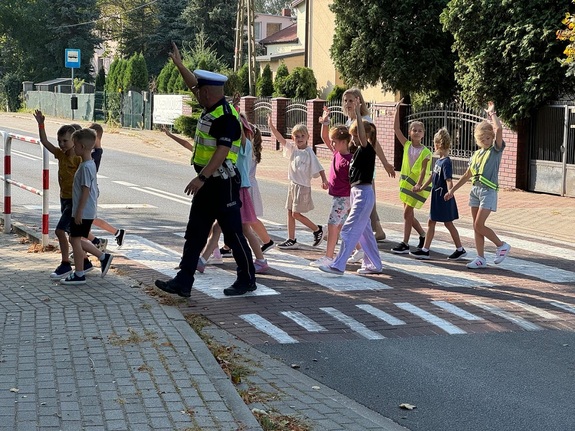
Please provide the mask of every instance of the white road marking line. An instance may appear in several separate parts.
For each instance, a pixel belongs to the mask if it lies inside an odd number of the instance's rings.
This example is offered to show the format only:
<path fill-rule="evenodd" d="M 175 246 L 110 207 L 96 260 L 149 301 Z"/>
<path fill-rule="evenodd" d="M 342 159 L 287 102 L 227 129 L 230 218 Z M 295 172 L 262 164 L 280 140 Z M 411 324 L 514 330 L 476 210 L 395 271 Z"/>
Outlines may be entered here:
<path fill-rule="evenodd" d="M 436 326 L 451 335 L 456 334 L 466 334 L 466 331 L 463 330 L 455 325 L 416 306 L 412 304 L 403 302 L 405 303 L 395 303 L 396 306 L 404 310 L 409 312 L 418 317 Z"/>
<path fill-rule="evenodd" d="M 372 340 L 376 340 L 385 339 L 384 336 L 368 328 L 363 324 L 359 322 L 351 317 L 346 315 L 340 311 L 332 307 L 323 307 L 319 309 L 333 317 L 348 327 L 355 332 L 367 339 Z"/>
<path fill-rule="evenodd" d="M 511 252 L 512 254 L 515 247 L 536 253 L 551 256 L 555 258 L 561 258 L 566 260 L 575 261 L 575 256 L 572 251 L 561 247 L 545 244 L 538 242 L 525 240 L 513 237 L 514 238 L 506 240 L 511 246 Z M 474 238 L 474 232 L 472 229 L 458 228 L 460 235 L 470 238 Z M 507 266 L 508 256 L 504 261 Z M 495 247 L 491 244 L 492 247 Z"/>
<path fill-rule="evenodd" d="M 185 197 L 187 196 L 182 196 L 182 193 L 176 194 L 162 190 L 151 187 L 142 187 L 145 189 L 154 192 L 159 193 L 163 195 L 170 196 L 181 199 L 191 200 L 191 196 Z"/>
<path fill-rule="evenodd" d="M 282 311 L 281 314 L 290 319 L 303 328 L 310 332 L 320 332 L 327 331 L 327 329 L 313 320 L 302 313 L 297 311 Z"/>
<path fill-rule="evenodd" d="M 132 187 L 136 188 L 139 187 L 138 185 L 133 183 L 122 181 L 113 181 L 113 183 L 124 186 L 128 187 Z"/>
<path fill-rule="evenodd" d="M 434 265 L 432 262 L 426 262 L 407 257 L 389 253 L 380 252 L 383 264 L 384 271 L 389 268 L 405 273 L 411 276 L 416 277 L 440 286 L 451 287 L 462 287 L 469 288 L 481 286 L 493 287 L 495 284 L 485 279 L 472 274 L 464 268 L 461 270 L 453 270 Z"/>
<path fill-rule="evenodd" d="M 528 321 L 521 317 L 517 316 L 514 314 L 506 311 L 499 307 L 492 305 L 484 303 L 478 300 L 471 300 L 468 302 L 489 312 L 505 319 L 517 325 L 526 330 L 531 331 L 538 330 L 542 330 L 542 328 L 534 323 Z"/>
<path fill-rule="evenodd" d="M 98 204 L 98 207 L 104 209 L 150 209 L 157 208 L 156 206 L 148 204 L 142 203 L 144 204 L 131 204 L 125 203 L 127 204 Z"/>
<path fill-rule="evenodd" d="M 368 304 L 359 304 L 355 306 L 367 312 L 391 325 L 404 325 L 405 323 L 404 321 L 393 316 L 375 307 Z"/>
<path fill-rule="evenodd" d="M 331 290 L 340 292 L 347 291 L 376 290 L 392 289 L 392 287 L 371 278 L 362 276 L 348 272 L 341 276 L 331 275 L 322 272 L 317 268 L 309 267 L 309 260 L 281 251 L 277 249 L 273 249 L 266 253 L 266 257 L 272 269 L 276 269 L 288 274 L 322 286 Z"/>
<path fill-rule="evenodd" d="M 490 268 L 496 268 L 517 273 L 552 283 L 568 283 L 575 282 L 575 272 L 568 271 L 535 262 L 512 257 L 513 249 L 516 246 L 515 239 L 508 241 L 511 245 L 511 255 L 506 258 L 501 264 L 497 265 L 492 263 L 495 256 L 495 253 L 485 253 Z M 431 250 L 437 252 L 448 255 L 452 253 L 455 249 L 452 244 L 434 239 L 431 246 Z M 528 248 L 526 249 L 541 251 L 536 243 L 525 241 L 517 241 L 520 243 L 524 243 L 534 248 Z M 567 254 L 567 250 L 554 247 L 552 248 L 563 251 L 560 254 L 568 256 L 570 260 L 575 260 L 572 254 Z M 469 260 L 470 256 L 475 256 L 477 252 L 473 249 L 467 249 L 468 254 L 466 260 Z M 401 241 L 401 237 L 393 232 L 390 232 L 388 237 Z M 462 267 L 462 271 L 464 271 L 468 277 L 476 277 L 470 274 L 470 271 Z M 387 253 L 383 258 L 385 267 L 385 260 L 389 260 Z M 394 256 L 396 259 L 402 256 Z M 485 287 L 490 285 L 483 284 Z M 559 257 L 565 256 L 553 255 Z M 432 260 L 425 262 L 434 262 Z M 468 233 L 473 231 L 467 230 Z"/>
<path fill-rule="evenodd" d="M 145 188 L 134 187 L 131 189 L 135 190 L 152 195 L 183 204 L 191 205 L 191 199 L 187 199 L 182 197 L 178 198 L 176 198 L 169 196 L 164 192 L 160 193 L 149 190 Z"/>
<path fill-rule="evenodd" d="M 571 305 L 555 301 L 548 301 L 548 303 L 552 305 L 565 311 L 567 311 L 573 314 L 575 314 L 575 307 Z"/>
<path fill-rule="evenodd" d="M 390 286 L 368 277 L 364 277 L 354 273 L 347 272 L 342 276 L 333 276 L 322 272 L 317 268 L 309 266 L 309 260 L 282 251 L 276 248 L 266 252 L 266 258 L 271 268 L 279 270 L 292 276 L 305 279 L 310 282 L 315 283 L 331 290 L 340 292 L 347 291 L 376 290 L 393 289 Z M 175 233 L 179 236 L 183 237 L 184 233 Z"/>
<path fill-rule="evenodd" d="M 283 330 L 274 325 L 266 319 L 256 314 L 246 314 L 238 316 L 242 319 L 253 326 L 260 331 L 268 335 L 273 338 L 277 341 L 282 344 L 289 344 L 298 343 L 298 341 L 292 337 Z"/>
<path fill-rule="evenodd" d="M 171 278 L 175 277 L 177 273 L 176 267 L 179 263 L 181 258 L 181 254 L 137 235 L 128 235 L 123 248 L 116 251 L 116 254 L 122 255 L 131 260 L 138 262 Z M 223 294 L 223 289 L 231 285 L 236 279 L 236 274 L 210 265 L 203 274 L 196 272 L 193 288 L 214 298 L 219 299 L 229 299 L 238 297 L 228 297 Z M 276 295 L 280 293 L 275 290 L 270 288 L 258 282 L 256 291 L 248 293 L 242 296 L 261 296 Z"/>
<path fill-rule="evenodd" d="M 469 312 L 457 306 L 446 301 L 432 301 L 431 303 L 437 306 L 450 313 L 469 321 L 479 321 L 484 319 Z"/>
<path fill-rule="evenodd" d="M 519 306 L 530 312 L 539 316 L 546 319 L 553 320 L 558 320 L 562 318 L 552 313 L 540 308 L 526 303 L 520 300 L 510 300 L 510 302 Z"/>

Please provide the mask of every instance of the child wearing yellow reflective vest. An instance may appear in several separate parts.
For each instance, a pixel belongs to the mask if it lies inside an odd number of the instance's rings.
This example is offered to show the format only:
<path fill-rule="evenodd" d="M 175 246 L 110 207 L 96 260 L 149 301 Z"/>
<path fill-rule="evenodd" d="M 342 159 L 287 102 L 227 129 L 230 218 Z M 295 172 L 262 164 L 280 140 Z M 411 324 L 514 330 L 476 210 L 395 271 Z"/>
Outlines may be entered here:
<path fill-rule="evenodd" d="M 400 198 L 404 205 L 404 230 L 403 241 L 391 249 L 396 254 L 406 254 L 410 252 L 409 241 L 411 230 L 415 229 L 419 235 L 418 250 L 423 247 L 425 239 L 425 232 L 419 221 L 415 218 L 414 209 L 420 209 L 429 196 L 431 189 L 431 184 L 424 188 L 422 186 L 431 175 L 431 162 L 432 152 L 421 143 L 425 132 L 423 122 L 417 121 L 411 122 L 408 130 L 409 140 L 402 133 L 399 121 L 399 108 L 403 99 L 397 103 L 394 126 L 396 137 L 404 147 L 400 181 Z M 415 191 L 414 186 L 418 186 Z"/>
<path fill-rule="evenodd" d="M 456 190 L 464 184 L 471 178 L 472 182 L 469 204 L 471 210 L 475 235 L 475 243 L 477 251 L 477 257 L 466 266 L 471 269 L 483 269 L 488 267 L 484 256 L 485 238 L 489 240 L 497 247 L 494 261 L 495 265 L 501 263 L 509 252 L 511 247 L 506 243 L 500 240 L 493 230 L 485 225 L 486 220 L 492 211 L 497 211 L 498 174 L 503 151 L 505 147 L 505 143 L 502 138 L 502 125 L 496 114 L 493 102 L 489 102 L 486 112 L 491 122 L 483 121 L 476 126 L 474 133 L 476 144 L 481 148 L 473 154 L 467 171 L 445 196 L 445 200 L 451 199 Z"/>

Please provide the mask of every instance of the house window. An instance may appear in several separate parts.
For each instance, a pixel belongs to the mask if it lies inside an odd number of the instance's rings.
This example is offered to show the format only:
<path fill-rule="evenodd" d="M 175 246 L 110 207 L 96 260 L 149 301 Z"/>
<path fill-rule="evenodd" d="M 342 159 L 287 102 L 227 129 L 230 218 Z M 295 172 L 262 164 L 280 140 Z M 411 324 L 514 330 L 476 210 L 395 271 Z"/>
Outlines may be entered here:
<path fill-rule="evenodd" d="M 254 25 L 255 36 L 255 40 L 258 41 L 262 39 L 261 30 L 261 22 L 255 22 Z"/>
<path fill-rule="evenodd" d="M 267 35 L 266 37 L 273 35 L 275 33 L 276 33 L 281 30 L 281 24 L 279 23 L 268 23 L 266 27 Z"/>

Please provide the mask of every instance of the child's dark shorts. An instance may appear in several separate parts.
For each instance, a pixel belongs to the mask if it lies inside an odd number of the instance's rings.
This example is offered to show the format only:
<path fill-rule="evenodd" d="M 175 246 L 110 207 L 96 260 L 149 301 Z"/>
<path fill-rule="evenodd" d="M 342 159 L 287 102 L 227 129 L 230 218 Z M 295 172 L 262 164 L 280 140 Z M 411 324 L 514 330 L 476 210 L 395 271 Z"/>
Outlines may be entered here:
<path fill-rule="evenodd" d="M 56 227 L 56 229 L 62 230 L 70 234 L 70 226 L 72 222 L 72 199 L 64 198 L 60 198 L 61 208 L 61 216 Z"/>
<path fill-rule="evenodd" d="M 89 235 L 93 221 L 93 219 L 82 219 L 82 224 L 77 224 L 72 220 L 70 224 L 70 237 L 82 237 L 87 238 Z"/>
<path fill-rule="evenodd" d="M 103 152 L 103 149 L 101 148 L 96 148 L 92 151 L 91 155 L 96 165 L 96 168 L 97 172 L 98 172 L 102 156 Z"/>

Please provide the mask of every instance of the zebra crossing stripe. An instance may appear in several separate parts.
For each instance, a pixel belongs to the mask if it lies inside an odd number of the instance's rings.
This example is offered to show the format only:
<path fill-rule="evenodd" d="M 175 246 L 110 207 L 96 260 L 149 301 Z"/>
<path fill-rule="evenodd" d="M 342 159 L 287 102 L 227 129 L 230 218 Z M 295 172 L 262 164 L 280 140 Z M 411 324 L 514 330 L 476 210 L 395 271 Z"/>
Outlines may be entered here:
<path fill-rule="evenodd" d="M 297 311 L 282 311 L 281 314 L 290 319 L 303 328 L 310 332 L 322 332 L 327 331 L 327 329 L 302 313 Z"/>
<path fill-rule="evenodd" d="M 412 304 L 403 302 L 405 303 L 395 303 L 396 306 L 436 326 L 451 335 L 458 334 L 466 334 L 466 331 L 463 330 L 455 325 L 416 306 Z"/>
<path fill-rule="evenodd" d="M 309 266 L 309 260 L 275 249 L 265 253 L 271 268 L 279 270 L 295 277 L 302 278 L 308 281 L 337 292 L 348 291 L 377 290 L 392 289 L 392 287 L 374 279 L 368 277 L 364 277 L 353 273 L 346 273 L 342 276 L 327 276 L 317 268 Z"/>
<path fill-rule="evenodd" d="M 514 237 L 513 239 L 508 241 L 512 248 L 512 253 L 514 247 L 545 255 L 572 261 L 575 261 L 575 256 L 572 251 L 562 247 L 545 244 L 540 242 L 525 240 Z M 474 238 L 474 231 L 471 229 L 457 227 L 461 237 L 462 236 L 470 238 Z M 507 262 L 508 257 L 505 261 Z"/>
<path fill-rule="evenodd" d="M 375 307 L 368 304 L 359 304 L 355 306 L 367 312 L 381 320 L 391 325 L 404 325 L 405 323 L 404 321 L 393 316 Z"/>
<path fill-rule="evenodd" d="M 484 320 L 483 318 L 475 315 L 457 306 L 446 301 L 432 301 L 431 303 L 448 312 L 469 321 L 477 321 Z"/>
<path fill-rule="evenodd" d="M 276 326 L 266 319 L 256 314 L 244 314 L 239 316 L 242 319 L 253 326 L 260 331 L 268 335 L 277 341 L 282 344 L 291 344 L 298 343 L 298 341 L 292 337 L 283 330 Z"/>
<path fill-rule="evenodd" d="M 122 255 L 129 259 L 140 263 L 165 275 L 170 278 L 175 277 L 178 270 L 175 268 L 180 261 L 181 255 L 168 248 L 136 235 L 129 235 L 126 240 L 122 249 L 116 252 Z M 203 274 L 196 271 L 193 289 L 217 299 L 230 299 L 239 297 L 226 297 L 223 293 L 223 289 L 233 284 L 236 279 L 236 274 L 213 266 L 208 266 Z M 258 282 L 256 291 L 249 293 L 243 296 L 259 296 L 278 295 L 279 292 L 264 285 Z"/>
<path fill-rule="evenodd" d="M 514 239 L 508 241 L 512 247 L 511 255 L 506 257 L 505 261 L 500 265 L 490 265 L 491 268 L 497 268 L 536 278 L 551 283 L 568 283 L 575 282 L 575 272 L 568 271 L 531 261 L 515 258 L 512 255 L 514 247 L 540 251 L 545 250 L 557 252 L 557 254 L 551 254 L 555 257 L 560 257 L 571 260 L 575 260 L 573 256 L 565 250 L 558 247 L 550 246 L 540 247 L 541 244 L 528 241 Z M 454 250 L 454 245 L 446 242 L 434 239 L 430 250 L 447 255 L 451 254 Z M 401 237 L 393 232 L 390 232 L 388 236 L 391 240 L 397 239 L 397 242 L 401 241 Z M 459 232 L 463 236 L 462 232 L 466 232 L 473 239 L 473 230 L 458 228 Z M 492 262 L 496 254 L 486 252 L 485 256 L 488 262 Z M 476 251 L 473 249 L 467 249 L 468 255 L 475 255 Z M 386 253 L 383 258 L 384 264 L 390 258 Z M 439 276 L 439 285 L 443 282 L 449 285 L 449 280 L 445 282 Z M 469 274 L 469 270 L 462 268 L 471 278 L 476 276 Z M 493 283 L 485 282 L 489 284 L 475 284 L 485 286 L 494 285 Z M 400 268 L 403 271 L 408 272 L 408 267 Z M 399 256 L 395 256 L 396 259 L 406 259 Z M 465 283 L 460 286 L 466 286 Z"/>
<path fill-rule="evenodd" d="M 575 307 L 571 305 L 566 304 L 555 301 L 548 301 L 548 303 L 556 307 L 569 312 L 573 314 L 575 314 Z"/>
<path fill-rule="evenodd" d="M 505 319 L 517 325 L 526 330 L 531 331 L 538 330 L 542 330 L 542 328 L 534 323 L 528 321 L 521 317 L 517 316 L 512 313 L 506 311 L 499 307 L 492 305 L 484 303 L 478 300 L 471 300 L 468 302 L 489 312 Z"/>
<path fill-rule="evenodd" d="M 342 323 L 347 326 L 352 330 L 367 339 L 372 340 L 378 340 L 386 338 L 378 333 L 368 328 L 363 324 L 349 316 L 346 315 L 340 311 L 332 307 L 324 307 L 319 309 L 333 317 Z"/>
<path fill-rule="evenodd" d="M 535 306 L 526 303 L 520 300 L 510 300 L 509 302 L 517 305 L 526 310 L 543 318 L 550 320 L 559 320 L 560 317 L 552 313 Z"/>

